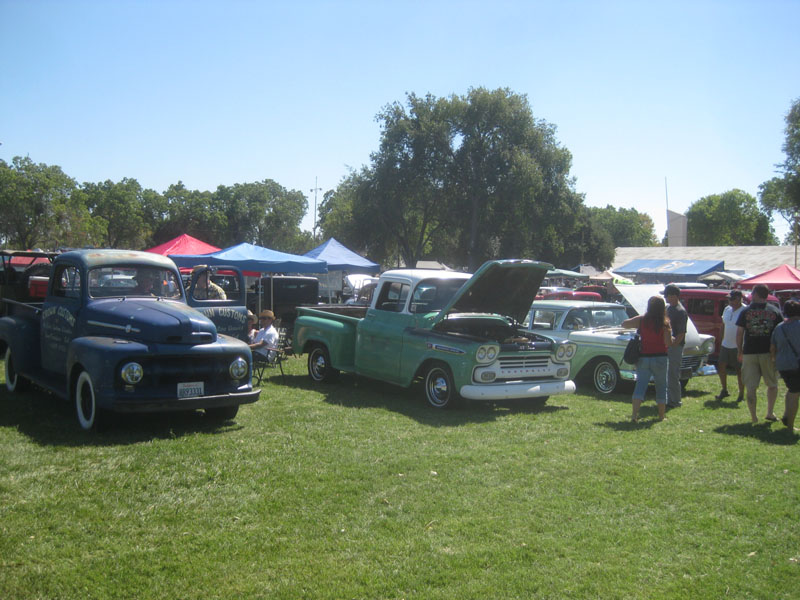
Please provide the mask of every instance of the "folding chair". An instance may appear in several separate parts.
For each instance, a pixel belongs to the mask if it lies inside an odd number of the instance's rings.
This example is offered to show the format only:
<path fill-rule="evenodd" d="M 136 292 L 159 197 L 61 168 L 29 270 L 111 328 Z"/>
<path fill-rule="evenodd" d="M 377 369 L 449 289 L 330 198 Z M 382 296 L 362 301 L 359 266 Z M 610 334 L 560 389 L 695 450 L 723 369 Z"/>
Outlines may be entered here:
<path fill-rule="evenodd" d="M 253 352 L 253 379 L 255 385 L 260 385 L 266 373 L 267 369 L 279 368 L 282 376 L 282 381 L 285 382 L 285 375 L 283 367 L 283 362 L 289 354 L 287 346 L 286 330 L 282 328 L 279 331 L 279 338 L 276 347 L 266 347 L 269 352 L 269 358 L 257 350 Z"/>

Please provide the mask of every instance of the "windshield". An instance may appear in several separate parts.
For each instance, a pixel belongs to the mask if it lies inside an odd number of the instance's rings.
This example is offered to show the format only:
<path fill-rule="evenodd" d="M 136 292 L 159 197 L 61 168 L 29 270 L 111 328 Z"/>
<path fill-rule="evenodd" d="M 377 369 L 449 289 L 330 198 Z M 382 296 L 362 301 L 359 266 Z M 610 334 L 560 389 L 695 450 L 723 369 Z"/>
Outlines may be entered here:
<path fill-rule="evenodd" d="M 420 282 L 416 287 L 413 294 L 410 307 L 410 312 L 415 313 L 426 313 L 441 310 L 444 306 L 448 304 L 458 290 L 462 287 L 466 280 L 464 279 L 427 279 Z"/>
<path fill-rule="evenodd" d="M 149 297 L 182 298 L 181 286 L 178 277 L 173 271 L 162 268 L 147 266 L 136 266 L 134 267 L 100 267 L 89 270 L 89 294 L 93 297 L 125 297 L 132 296 Z"/>
<path fill-rule="evenodd" d="M 619 327 L 628 316 L 623 305 L 610 307 L 578 307 L 567 310 L 558 310 L 543 308 L 533 308 L 525 324 L 532 329 L 556 329 L 577 330 L 593 328 L 614 327 Z"/>

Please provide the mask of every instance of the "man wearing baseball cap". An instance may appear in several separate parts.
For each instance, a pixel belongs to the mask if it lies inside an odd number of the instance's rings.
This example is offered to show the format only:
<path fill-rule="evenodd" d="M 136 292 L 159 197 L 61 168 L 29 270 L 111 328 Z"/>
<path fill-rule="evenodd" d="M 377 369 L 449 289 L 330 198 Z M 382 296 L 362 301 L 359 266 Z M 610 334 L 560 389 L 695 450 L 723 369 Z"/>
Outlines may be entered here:
<path fill-rule="evenodd" d="M 269 348 L 276 348 L 279 341 L 279 333 L 273 325 L 275 318 L 274 313 L 270 310 L 262 310 L 259 314 L 259 324 L 260 328 L 256 334 L 253 343 L 248 345 L 252 351 L 261 355 L 268 360 L 272 360 L 275 353 Z"/>
<path fill-rule="evenodd" d="M 737 320 L 737 344 L 739 357 L 742 362 L 742 379 L 745 386 L 747 403 L 752 423 L 758 423 L 756 411 L 757 403 L 757 390 L 762 377 L 767 388 L 767 412 L 765 417 L 766 421 L 777 421 L 774 411 L 778 390 L 776 369 L 770 351 L 772 332 L 783 319 L 780 310 L 767 302 L 769 291 L 766 285 L 758 284 L 753 288 L 751 304 L 742 311 Z"/>

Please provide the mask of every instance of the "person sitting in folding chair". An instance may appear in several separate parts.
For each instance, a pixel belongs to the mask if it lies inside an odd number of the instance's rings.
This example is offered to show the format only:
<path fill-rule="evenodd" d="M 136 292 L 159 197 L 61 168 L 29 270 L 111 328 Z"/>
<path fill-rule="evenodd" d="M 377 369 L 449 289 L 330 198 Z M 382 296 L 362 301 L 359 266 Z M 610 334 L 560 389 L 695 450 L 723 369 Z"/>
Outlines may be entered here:
<path fill-rule="evenodd" d="M 281 345 L 280 334 L 274 326 L 274 313 L 269 310 L 263 310 L 259 315 L 259 323 L 261 327 L 256 334 L 253 343 L 249 344 L 253 354 L 253 378 L 256 384 L 260 384 L 264 376 L 266 368 L 279 367 L 283 378 L 284 376 L 282 362 L 286 355 Z"/>
<path fill-rule="evenodd" d="M 271 310 L 262 310 L 259 314 L 259 324 L 260 328 L 256 334 L 253 342 L 249 345 L 254 354 L 261 354 L 258 358 L 262 358 L 269 362 L 274 358 L 279 339 L 279 333 L 273 324 L 275 319 L 274 314 Z"/>

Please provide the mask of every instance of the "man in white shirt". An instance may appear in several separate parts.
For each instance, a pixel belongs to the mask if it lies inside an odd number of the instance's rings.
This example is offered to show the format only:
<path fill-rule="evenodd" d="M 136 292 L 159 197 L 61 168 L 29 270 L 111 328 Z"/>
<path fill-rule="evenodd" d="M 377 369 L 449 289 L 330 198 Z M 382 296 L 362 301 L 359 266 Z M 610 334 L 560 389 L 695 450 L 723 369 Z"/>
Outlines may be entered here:
<path fill-rule="evenodd" d="M 260 328 L 256 334 L 253 342 L 249 346 L 253 352 L 259 354 L 267 360 L 272 360 L 275 355 L 274 351 L 269 350 L 269 348 L 276 348 L 279 340 L 279 333 L 273 325 L 275 319 L 274 314 L 271 310 L 262 310 L 259 314 L 259 324 Z"/>
<path fill-rule="evenodd" d="M 723 326 L 723 335 L 717 365 L 717 372 L 719 376 L 722 388 L 720 393 L 714 397 L 718 400 L 722 400 L 730 395 L 727 389 L 727 370 L 729 366 L 736 371 L 739 391 L 737 402 L 741 402 L 744 397 L 744 388 L 742 380 L 741 365 L 738 359 L 737 338 L 737 319 L 744 308 L 742 292 L 738 290 L 731 290 L 728 296 L 729 305 L 724 309 L 722 316 Z"/>

